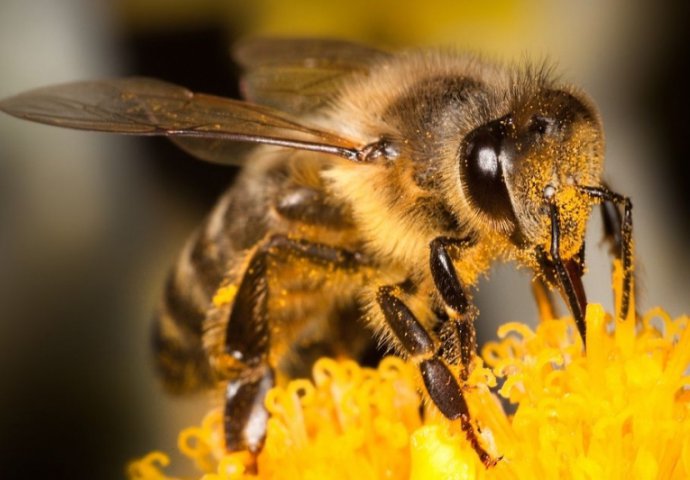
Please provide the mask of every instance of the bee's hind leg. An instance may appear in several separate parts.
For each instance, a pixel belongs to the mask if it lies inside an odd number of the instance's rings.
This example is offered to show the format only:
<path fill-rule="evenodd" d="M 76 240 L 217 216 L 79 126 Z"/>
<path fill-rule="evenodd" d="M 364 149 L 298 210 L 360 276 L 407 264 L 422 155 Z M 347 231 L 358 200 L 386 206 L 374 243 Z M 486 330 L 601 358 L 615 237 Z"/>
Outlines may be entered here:
<path fill-rule="evenodd" d="M 265 438 L 268 413 L 263 405 L 267 391 L 275 384 L 275 373 L 268 359 L 270 347 L 270 330 L 267 307 L 269 258 L 284 260 L 290 257 L 307 261 L 316 266 L 355 271 L 362 263 L 362 257 L 357 253 L 344 249 L 288 237 L 284 235 L 273 235 L 263 242 L 253 253 L 240 282 L 225 330 L 224 354 L 230 358 L 235 371 L 227 385 L 224 418 L 225 443 L 228 451 L 248 450 L 255 453 L 261 450 Z"/>

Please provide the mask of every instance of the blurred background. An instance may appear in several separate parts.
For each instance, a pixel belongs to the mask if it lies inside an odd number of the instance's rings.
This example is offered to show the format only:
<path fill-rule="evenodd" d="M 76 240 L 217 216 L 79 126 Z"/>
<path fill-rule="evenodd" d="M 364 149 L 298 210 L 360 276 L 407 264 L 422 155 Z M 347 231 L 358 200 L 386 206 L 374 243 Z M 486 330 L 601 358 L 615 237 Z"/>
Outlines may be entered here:
<path fill-rule="evenodd" d="M 196 162 L 161 139 L 137 139 L 55 129 L 0 116 L 0 478 L 123 478 L 125 462 L 155 449 L 174 452 L 178 429 L 198 422 L 214 398 L 170 399 L 158 387 L 150 360 L 148 337 L 152 313 L 161 292 L 165 274 L 185 240 L 233 177 L 234 170 Z M 674 315 L 690 311 L 687 290 L 690 284 L 688 158 L 690 95 L 685 74 L 689 65 L 688 11 L 662 7 L 661 2 L 500 0 L 493 2 L 467 2 L 455 0 L 318 2 L 311 0 L 262 0 L 258 1 L 182 0 L 1 0 L 0 13 L 0 97 L 47 84 L 89 78 L 129 75 L 156 76 L 200 91 L 237 97 L 237 68 L 229 60 L 229 46 L 237 39 L 254 34 L 342 37 L 391 48 L 420 45 L 455 45 L 504 59 L 549 57 L 557 63 L 564 78 L 586 89 L 600 106 L 607 131 L 607 179 L 615 190 L 633 196 L 637 256 L 640 260 L 641 310 L 660 304 Z M 527 275 L 504 265 L 482 283 L 479 297 L 481 338 L 492 335 L 498 322 L 536 318 Z M 606 248 L 596 248 L 602 233 L 597 212 L 590 230 L 587 287 L 590 299 L 611 306 Z"/>

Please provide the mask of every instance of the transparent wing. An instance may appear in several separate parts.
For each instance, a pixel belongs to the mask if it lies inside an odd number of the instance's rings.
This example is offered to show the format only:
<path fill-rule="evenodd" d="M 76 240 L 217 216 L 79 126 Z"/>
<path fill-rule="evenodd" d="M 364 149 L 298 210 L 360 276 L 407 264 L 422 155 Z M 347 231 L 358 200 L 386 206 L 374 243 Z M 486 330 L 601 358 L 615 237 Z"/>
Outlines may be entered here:
<path fill-rule="evenodd" d="M 0 101 L 0 110 L 12 115 L 29 120 L 68 128 L 139 135 L 157 135 L 169 137 L 183 148 L 202 159 L 225 164 L 240 164 L 243 157 L 229 156 L 231 142 L 253 142 L 321 152 L 352 158 L 358 153 L 353 142 L 329 132 L 307 126 L 291 116 L 267 107 L 204 94 L 195 94 L 185 88 L 159 80 L 143 78 L 129 78 L 100 81 L 79 82 L 37 89 Z"/>
<path fill-rule="evenodd" d="M 295 114 L 303 114 L 324 106 L 333 98 L 342 82 L 353 73 L 367 73 L 374 63 L 379 62 L 389 57 L 389 53 L 353 43 L 335 40 L 293 39 L 252 39 L 239 44 L 234 50 L 234 58 L 245 71 L 242 82 L 242 91 L 246 98 L 254 102 L 280 109 Z"/>

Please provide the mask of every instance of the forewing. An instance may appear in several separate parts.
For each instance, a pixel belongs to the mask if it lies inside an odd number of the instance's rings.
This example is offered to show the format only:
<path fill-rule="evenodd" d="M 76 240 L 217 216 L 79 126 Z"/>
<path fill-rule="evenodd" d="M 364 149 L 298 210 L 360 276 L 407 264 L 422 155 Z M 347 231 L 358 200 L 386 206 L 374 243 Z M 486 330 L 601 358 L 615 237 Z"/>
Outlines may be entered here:
<path fill-rule="evenodd" d="M 185 88 L 159 80 L 143 78 L 130 78 L 101 81 L 80 82 L 37 89 L 0 101 L 0 110 L 18 117 L 42 123 L 70 128 L 127 134 L 167 136 L 193 154 L 205 160 L 229 164 L 239 164 L 244 157 L 228 156 L 230 143 L 239 141 L 269 144 L 301 149 L 319 151 L 351 158 L 356 154 L 356 146 L 350 141 L 329 132 L 307 126 L 288 115 L 267 107 L 204 94 L 195 94 Z"/>
<path fill-rule="evenodd" d="M 366 74 L 373 64 L 388 58 L 390 54 L 379 50 L 349 42 L 335 40 L 293 39 L 252 39 L 239 44 L 234 51 L 235 59 L 245 71 L 242 81 L 242 92 L 248 100 L 295 114 L 308 113 L 324 106 L 337 94 L 339 87 L 346 78 L 355 73 Z"/>

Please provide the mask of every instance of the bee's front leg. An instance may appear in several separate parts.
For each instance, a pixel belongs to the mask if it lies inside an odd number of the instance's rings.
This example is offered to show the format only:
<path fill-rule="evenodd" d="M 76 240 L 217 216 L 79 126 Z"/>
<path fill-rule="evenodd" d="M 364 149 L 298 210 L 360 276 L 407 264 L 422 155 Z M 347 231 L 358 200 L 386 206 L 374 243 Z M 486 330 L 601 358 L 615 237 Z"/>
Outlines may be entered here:
<path fill-rule="evenodd" d="M 443 359 L 431 336 L 403 301 L 395 295 L 395 287 L 389 286 L 383 286 L 378 289 L 377 300 L 387 324 L 406 353 L 411 361 L 418 365 L 421 373 L 422 379 L 429 397 L 445 417 L 451 420 L 459 420 L 468 440 L 484 464 L 488 466 L 495 464 L 494 460 L 481 446 L 471 423 L 470 414 L 462 389 L 452 372 Z"/>
<path fill-rule="evenodd" d="M 227 386 L 224 422 L 226 448 L 230 451 L 246 449 L 257 453 L 263 444 L 268 413 L 263 405 L 267 391 L 275 384 L 275 372 L 269 361 L 270 341 L 270 329 L 267 304 L 269 267 L 280 268 L 280 263 L 287 263 L 290 258 L 306 261 L 318 268 L 356 271 L 363 262 L 361 255 L 348 250 L 276 234 L 270 237 L 254 250 L 240 282 L 225 330 L 224 356 L 229 357 L 234 371 Z M 269 263 L 269 257 L 277 261 Z"/>
<path fill-rule="evenodd" d="M 387 325 L 411 360 L 419 366 L 423 382 L 430 398 L 444 416 L 451 420 L 459 420 L 468 440 L 482 461 L 487 467 L 495 464 L 495 460 L 481 445 L 472 425 L 469 409 L 460 385 L 447 364 L 451 356 L 463 364 L 464 376 L 475 349 L 475 335 L 473 325 L 466 318 L 470 310 L 470 305 L 460 284 L 446 248 L 450 239 L 440 238 L 431 243 L 431 263 L 432 275 L 440 294 L 451 309 L 459 315 L 447 315 L 442 319 L 441 344 L 439 349 L 431 335 L 405 303 L 396 295 L 397 287 L 389 286 L 380 287 L 377 294 L 377 300 Z M 454 330 L 453 334 L 444 336 L 443 329 L 446 325 Z M 448 355 L 443 352 L 459 351 L 459 355 Z"/>
<path fill-rule="evenodd" d="M 460 252 L 474 245 L 474 241 L 470 239 L 458 239 L 447 237 L 438 237 L 430 243 L 430 270 L 437 290 L 446 306 L 446 311 L 437 313 L 440 321 L 440 336 L 442 343 L 441 347 L 447 362 L 461 365 L 461 376 L 463 380 L 467 379 L 469 365 L 476 351 L 476 330 L 473 322 L 476 314 L 462 286 L 455 269 L 449 249 L 454 248 Z"/>
<path fill-rule="evenodd" d="M 632 261 L 632 202 L 626 197 L 612 193 L 610 193 L 607 199 L 602 202 L 601 206 L 604 229 L 604 239 L 609 242 L 614 258 L 621 259 L 623 266 L 623 295 L 621 309 L 621 314 L 622 318 L 626 318 L 629 307 L 634 276 Z M 617 202 L 623 206 L 623 216 L 618 207 Z"/>
<path fill-rule="evenodd" d="M 633 260 L 633 248 L 632 231 L 633 227 L 632 210 L 632 203 L 630 198 L 612 191 L 605 185 L 600 187 L 579 187 L 582 192 L 601 204 L 605 238 L 611 245 L 611 250 L 615 257 L 621 261 L 623 270 L 623 279 L 621 304 L 619 313 L 621 318 L 627 318 L 631 300 L 634 273 Z M 621 206 L 623 211 L 622 216 L 619 209 Z"/>

